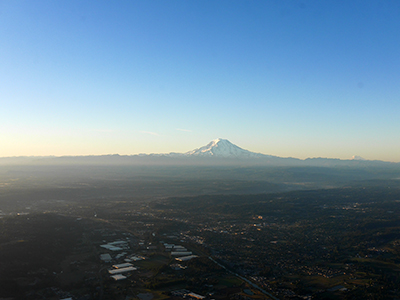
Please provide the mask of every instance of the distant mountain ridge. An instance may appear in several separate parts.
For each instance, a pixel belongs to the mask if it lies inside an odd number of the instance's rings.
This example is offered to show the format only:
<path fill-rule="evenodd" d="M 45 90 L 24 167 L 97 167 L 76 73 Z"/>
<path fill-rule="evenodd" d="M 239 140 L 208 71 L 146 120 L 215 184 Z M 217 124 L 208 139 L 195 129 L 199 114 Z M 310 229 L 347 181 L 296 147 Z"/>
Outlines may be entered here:
<path fill-rule="evenodd" d="M 149 157 L 166 158 L 180 160 L 185 162 L 204 164 L 221 164 L 260 165 L 295 167 L 348 167 L 352 168 L 379 167 L 393 167 L 397 168 L 400 167 L 400 163 L 396 163 L 373 160 L 375 161 L 367 160 L 359 156 L 354 156 L 349 159 L 325 158 L 318 157 L 314 158 L 301 159 L 289 157 L 282 157 L 253 152 L 244 149 L 232 143 L 228 139 L 217 138 L 206 145 L 184 153 L 150 154 L 142 154 L 141 157 Z"/>
<path fill-rule="evenodd" d="M 249 151 L 242 148 L 232 143 L 226 139 L 218 138 L 210 142 L 206 145 L 184 153 L 162 153 L 127 155 L 120 155 L 116 154 L 108 155 L 68 156 L 54 157 L 56 156 L 42 157 L 10 157 L 0 158 L 0 165 L 38 165 L 42 164 L 47 165 L 69 165 L 67 164 L 76 165 L 181 165 L 216 165 L 257 166 L 305 167 L 352 168 L 367 168 L 371 167 L 384 168 L 392 168 L 397 169 L 400 167 L 400 163 L 366 160 L 358 156 L 353 156 L 352 158 L 344 160 L 333 158 L 308 158 L 303 160 L 297 158 L 273 156 Z"/>
<path fill-rule="evenodd" d="M 263 154 L 249 151 L 241 148 L 236 145 L 232 144 L 229 140 L 219 138 L 212 141 L 208 145 L 193 150 L 185 153 L 186 156 L 198 156 L 211 157 L 209 156 L 217 157 L 221 157 L 228 158 L 226 157 L 237 158 L 247 158 L 264 157 L 268 156 Z"/>

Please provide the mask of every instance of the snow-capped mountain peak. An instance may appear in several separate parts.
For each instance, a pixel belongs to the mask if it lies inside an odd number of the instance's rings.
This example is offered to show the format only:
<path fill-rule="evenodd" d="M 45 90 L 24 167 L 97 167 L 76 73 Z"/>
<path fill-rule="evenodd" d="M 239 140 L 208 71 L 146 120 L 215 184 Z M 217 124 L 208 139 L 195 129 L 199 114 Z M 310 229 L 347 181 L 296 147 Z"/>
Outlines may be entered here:
<path fill-rule="evenodd" d="M 264 156 L 263 154 L 255 153 L 241 148 L 233 144 L 226 139 L 219 138 L 212 141 L 205 146 L 196 149 L 185 153 L 185 155 L 192 156 L 199 156 L 230 157 L 234 157 L 238 158 L 243 157 L 260 157 Z"/>
<path fill-rule="evenodd" d="M 366 159 L 360 156 L 355 156 L 357 155 L 353 156 L 352 156 L 351 160 L 356 160 L 365 161 Z"/>

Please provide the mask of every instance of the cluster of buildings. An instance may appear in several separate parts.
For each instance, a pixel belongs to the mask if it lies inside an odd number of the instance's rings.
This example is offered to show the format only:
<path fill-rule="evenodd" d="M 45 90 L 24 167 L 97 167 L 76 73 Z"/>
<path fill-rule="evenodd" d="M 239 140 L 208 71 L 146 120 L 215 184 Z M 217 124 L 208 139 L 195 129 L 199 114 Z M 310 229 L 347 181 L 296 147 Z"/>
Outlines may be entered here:
<path fill-rule="evenodd" d="M 128 251 L 130 250 L 129 241 L 125 240 L 119 240 L 105 244 L 100 245 L 101 248 L 108 250 L 108 253 L 101 254 L 100 258 L 103 262 L 108 263 L 112 262 L 113 260 L 117 261 L 121 261 L 123 258 L 124 263 L 116 264 L 112 265 L 112 268 L 108 270 L 110 277 L 117 281 L 122 280 L 127 278 L 126 275 L 133 271 L 136 271 L 137 269 L 131 262 L 137 261 L 145 259 L 144 257 L 139 255 L 133 254 L 128 255 Z M 111 256 L 110 252 L 120 252 L 113 257 Z"/>
<path fill-rule="evenodd" d="M 163 244 L 165 248 L 165 251 L 170 252 L 171 256 L 177 256 L 174 258 L 178 261 L 182 261 L 181 262 L 190 260 L 196 257 L 198 257 L 197 255 L 193 255 L 192 252 L 187 250 L 184 246 L 172 244 L 164 243 Z"/>
<path fill-rule="evenodd" d="M 172 291 L 171 294 L 176 297 L 180 297 L 188 299 L 198 300 L 202 300 L 206 298 L 206 297 L 195 293 L 185 289 L 181 289 L 181 290 Z"/>
<path fill-rule="evenodd" d="M 138 269 L 135 267 L 130 263 L 124 263 L 120 264 L 117 264 L 112 266 L 112 269 L 108 270 L 108 273 L 112 275 L 110 277 L 117 281 L 122 280 L 127 278 L 124 274 L 128 273 L 129 272 L 135 271 Z"/>
<path fill-rule="evenodd" d="M 127 279 L 129 273 L 138 270 L 132 263 L 136 261 L 145 259 L 145 257 L 135 254 L 128 254 L 130 251 L 130 241 L 127 237 L 127 240 L 123 239 L 118 240 L 100 245 L 106 253 L 101 254 L 100 258 L 103 262 L 108 263 L 115 262 L 111 269 L 108 270 L 110 277 L 116 281 Z M 178 270 L 186 267 L 179 265 L 180 262 L 188 261 L 194 258 L 199 257 L 181 245 L 173 244 L 161 242 L 166 252 L 176 259 L 177 263 L 171 267 Z M 159 247 L 153 245 L 146 247 L 143 241 L 137 243 L 141 248 L 149 250 L 155 250 Z M 114 264 L 119 261 L 121 263 Z"/>
<path fill-rule="evenodd" d="M 129 250 L 130 248 L 128 242 L 128 241 L 121 240 L 119 241 L 112 242 L 105 244 L 99 246 L 101 247 L 111 251 L 118 251 Z"/>

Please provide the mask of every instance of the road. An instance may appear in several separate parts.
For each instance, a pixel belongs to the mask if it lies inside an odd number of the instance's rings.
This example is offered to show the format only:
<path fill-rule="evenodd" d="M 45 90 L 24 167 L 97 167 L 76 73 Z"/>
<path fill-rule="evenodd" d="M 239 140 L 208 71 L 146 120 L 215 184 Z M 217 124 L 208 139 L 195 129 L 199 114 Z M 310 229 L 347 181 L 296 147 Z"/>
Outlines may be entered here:
<path fill-rule="evenodd" d="M 228 272 L 234 275 L 242 280 L 246 282 L 250 285 L 256 289 L 257 289 L 262 292 L 262 293 L 275 300 L 280 300 L 274 296 L 260 287 L 249 280 L 238 274 L 231 271 L 221 264 L 216 261 L 211 257 L 208 257 L 209 259 L 224 269 Z"/>

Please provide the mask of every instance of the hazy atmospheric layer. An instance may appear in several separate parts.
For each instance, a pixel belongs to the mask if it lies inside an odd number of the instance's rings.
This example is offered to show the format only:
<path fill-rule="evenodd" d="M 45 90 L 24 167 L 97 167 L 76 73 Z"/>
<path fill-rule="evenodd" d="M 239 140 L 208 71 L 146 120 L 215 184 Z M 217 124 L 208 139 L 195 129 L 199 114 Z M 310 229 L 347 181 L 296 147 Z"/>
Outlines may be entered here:
<path fill-rule="evenodd" d="M 325 158 L 308 158 L 304 160 L 290 157 L 282 157 L 253 152 L 244 149 L 232 143 L 226 139 L 218 138 L 210 142 L 206 145 L 184 153 L 178 153 L 174 152 L 132 155 L 116 155 L 64 156 L 58 157 L 54 156 L 48 157 L 12 157 L 0 158 L 0 165 L 65 165 L 146 165 L 151 166 L 162 165 L 177 166 L 181 165 L 204 166 L 276 166 L 298 167 L 300 166 L 317 167 L 327 167 L 364 168 L 369 167 L 398 170 L 400 168 L 400 164 L 391 162 L 366 160 L 358 156 L 354 156 L 350 159 L 345 160 Z"/>

